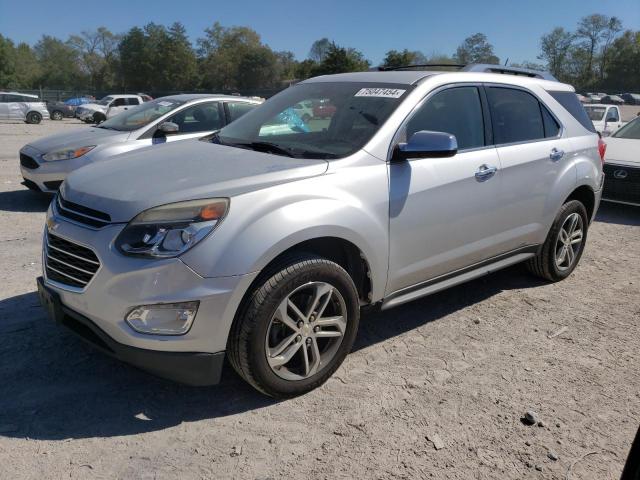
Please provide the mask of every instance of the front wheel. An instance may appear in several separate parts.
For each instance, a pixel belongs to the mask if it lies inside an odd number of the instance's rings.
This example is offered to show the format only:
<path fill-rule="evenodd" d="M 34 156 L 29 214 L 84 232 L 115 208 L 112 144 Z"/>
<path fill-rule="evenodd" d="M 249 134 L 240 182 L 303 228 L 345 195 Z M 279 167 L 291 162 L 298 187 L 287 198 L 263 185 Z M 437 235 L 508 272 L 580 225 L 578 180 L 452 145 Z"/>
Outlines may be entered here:
<path fill-rule="evenodd" d="M 267 395 L 280 398 L 293 397 L 307 392 L 321 385 L 335 372 L 351 349 L 356 336 L 359 320 L 359 307 L 357 290 L 350 276 L 342 267 L 331 261 L 311 255 L 304 255 L 283 263 L 259 282 L 239 312 L 231 330 L 228 345 L 229 359 L 235 370 L 250 384 Z"/>
<path fill-rule="evenodd" d="M 583 204 L 576 200 L 571 200 L 562 206 L 540 251 L 537 255 L 528 261 L 527 266 L 532 273 L 544 279 L 555 282 L 565 279 L 570 275 L 577 265 L 583 253 L 587 236 L 588 220 L 586 210 Z"/>
<path fill-rule="evenodd" d="M 58 121 L 63 119 L 63 113 L 59 111 L 53 111 L 51 114 L 51 119 L 54 120 Z"/>
<path fill-rule="evenodd" d="M 93 118 L 93 123 L 95 123 L 96 125 L 106 120 L 106 116 L 104 114 L 100 113 L 94 113 Z"/>

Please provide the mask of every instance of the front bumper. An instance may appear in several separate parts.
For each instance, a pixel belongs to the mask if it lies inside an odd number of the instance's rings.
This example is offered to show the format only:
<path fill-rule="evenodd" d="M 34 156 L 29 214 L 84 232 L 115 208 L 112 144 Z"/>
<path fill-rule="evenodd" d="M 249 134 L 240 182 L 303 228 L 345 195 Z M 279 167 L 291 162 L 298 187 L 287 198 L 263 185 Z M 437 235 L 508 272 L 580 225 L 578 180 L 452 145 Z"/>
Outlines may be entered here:
<path fill-rule="evenodd" d="M 604 190 L 601 198 L 606 201 L 631 205 L 640 206 L 640 167 L 627 165 L 622 163 L 618 164 L 606 162 L 603 169 L 605 174 Z"/>
<path fill-rule="evenodd" d="M 178 258 L 158 259 L 146 259 L 125 256 L 118 251 L 113 243 L 125 224 L 110 224 L 103 228 L 95 229 L 79 224 L 60 216 L 50 207 L 47 217 L 46 232 L 93 251 L 100 264 L 90 281 L 82 288 L 73 287 L 46 277 L 47 249 L 43 248 L 44 283 L 48 289 L 56 294 L 71 318 L 80 317 L 96 327 L 107 337 L 124 348 L 142 349 L 156 352 L 160 355 L 166 353 L 191 354 L 196 351 L 200 355 L 223 354 L 232 322 L 244 295 L 257 273 L 225 277 L 209 278 L 202 277 Z M 145 334 L 134 331 L 124 319 L 133 308 L 143 305 L 186 302 L 198 300 L 199 304 L 198 312 L 189 331 L 183 335 L 172 336 Z"/>
<path fill-rule="evenodd" d="M 224 352 L 214 353 L 192 352 L 166 352 L 137 348 L 117 342 L 107 334 L 88 318 L 65 306 L 61 301 L 56 292 L 46 286 L 43 277 L 38 277 L 37 281 L 39 294 L 42 305 L 48 310 L 50 315 L 57 323 L 65 326 L 82 339 L 104 353 L 146 371 L 164 378 L 194 386 L 213 385 L 219 383 L 224 362 Z"/>

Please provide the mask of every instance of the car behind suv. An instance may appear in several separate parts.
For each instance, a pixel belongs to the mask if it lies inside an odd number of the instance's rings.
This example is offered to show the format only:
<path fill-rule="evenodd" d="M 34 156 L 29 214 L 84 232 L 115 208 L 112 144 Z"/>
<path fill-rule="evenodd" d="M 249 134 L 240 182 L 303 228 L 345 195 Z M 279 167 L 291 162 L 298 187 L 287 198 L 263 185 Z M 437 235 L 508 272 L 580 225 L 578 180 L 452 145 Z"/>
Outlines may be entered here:
<path fill-rule="evenodd" d="M 195 385 L 218 383 L 225 357 L 245 380 L 266 394 L 281 398 L 301 394 L 319 386 L 337 369 L 353 345 L 362 308 L 387 309 L 522 261 L 534 274 L 551 282 L 565 279 L 578 264 L 601 196 L 603 147 L 572 87 L 518 69 L 518 76 L 488 72 L 510 72 L 505 67 L 471 66 L 461 72 L 393 71 L 340 74 L 309 79 L 282 92 L 205 141 L 192 140 L 134 152 L 78 170 L 68 177 L 48 212 L 43 247 L 44 277 L 39 279 L 40 297 L 52 316 L 106 352 L 156 374 Z M 329 119 L 306 122 L 297 115 L 295 105 L 306 102 L 331 104 L 336 108 Z"/>
<path fill-rule="evenodd" d="M 0 92 L 0 120 L 16 120 L 23 121 L 30 124 L 38 124 L 44 119 L 50 119 L 46 104 L 39 99 L 36 95 L 18 93 L 16 92 Z"/>
<path fill-rule="evenodd" d="M 22 175 L 26 186 L 33 190 L 48 193 L 54 193 L 69 173 L 88 164 L 110 158 L 118 154 L 149 146 L 205 136 L 214 132 L 259 105 L 260 101 L 245 97 L 199 94 L 180 94 L 156 99 L 133 108 L 92 128 L 83 128 L 38 139 L 24 146 L 19 153 Z"/>

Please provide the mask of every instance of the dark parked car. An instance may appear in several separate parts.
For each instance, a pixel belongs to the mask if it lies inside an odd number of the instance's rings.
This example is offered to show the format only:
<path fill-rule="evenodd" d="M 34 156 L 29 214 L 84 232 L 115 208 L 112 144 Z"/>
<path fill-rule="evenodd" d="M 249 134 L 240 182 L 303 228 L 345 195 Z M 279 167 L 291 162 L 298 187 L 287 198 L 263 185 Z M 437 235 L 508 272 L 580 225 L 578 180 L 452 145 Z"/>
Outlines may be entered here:
<path fill-rule="evenodd" d="M 625 103 L 625 101 L 620 96 L 616 95 L 606 95 L 601 99 L 600 103 L 605 104 L 621 105 Z"/>
<path fill-rule="evenodd" d="M 61 120 L 64 118 L 73 118 L 75 113 L 75 107 L 71 105 L 67 105 L 66 103 L 57 101 L 53 101 L 51 102 L 47 102 L 47 109 L 50 114 L 50 118 L 53 120 Z"/>
<path fill-rule="evenodd" d="M 634 93 L 625 93 L 620 95 L 621 99 L 622 98 L 626 104 L 631 105 L 640 105 L 640 94 Z"/>

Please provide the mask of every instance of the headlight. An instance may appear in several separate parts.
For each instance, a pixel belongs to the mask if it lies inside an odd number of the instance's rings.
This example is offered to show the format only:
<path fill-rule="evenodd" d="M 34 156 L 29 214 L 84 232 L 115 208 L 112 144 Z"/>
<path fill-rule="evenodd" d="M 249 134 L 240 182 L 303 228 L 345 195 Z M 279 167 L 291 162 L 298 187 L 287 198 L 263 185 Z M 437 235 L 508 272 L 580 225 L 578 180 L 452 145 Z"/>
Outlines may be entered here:
<path fill-rule="evenodd" d="M 177 256 L 187 251 L 213 231 L 227 213 L 229 206 L 229 200 L 225 198 L 217 198 L 180 202 L 156 207 L 142 212 L 131 221 L 120 234 L 116 240 L 116 246 L 123 253 L 128 255 L 165 258 Z"/>
<path fill-rule="evenodd" d="M 52 161 L 67 160 L 76 158 L 80 157 L 84 155 L 88 152 L 95 148 L 95 144 L 91 146 L 86 146 L 75 149 L 66 149 L 50 152 L 42 156 L 42 159 L 46 161 Z"/>

